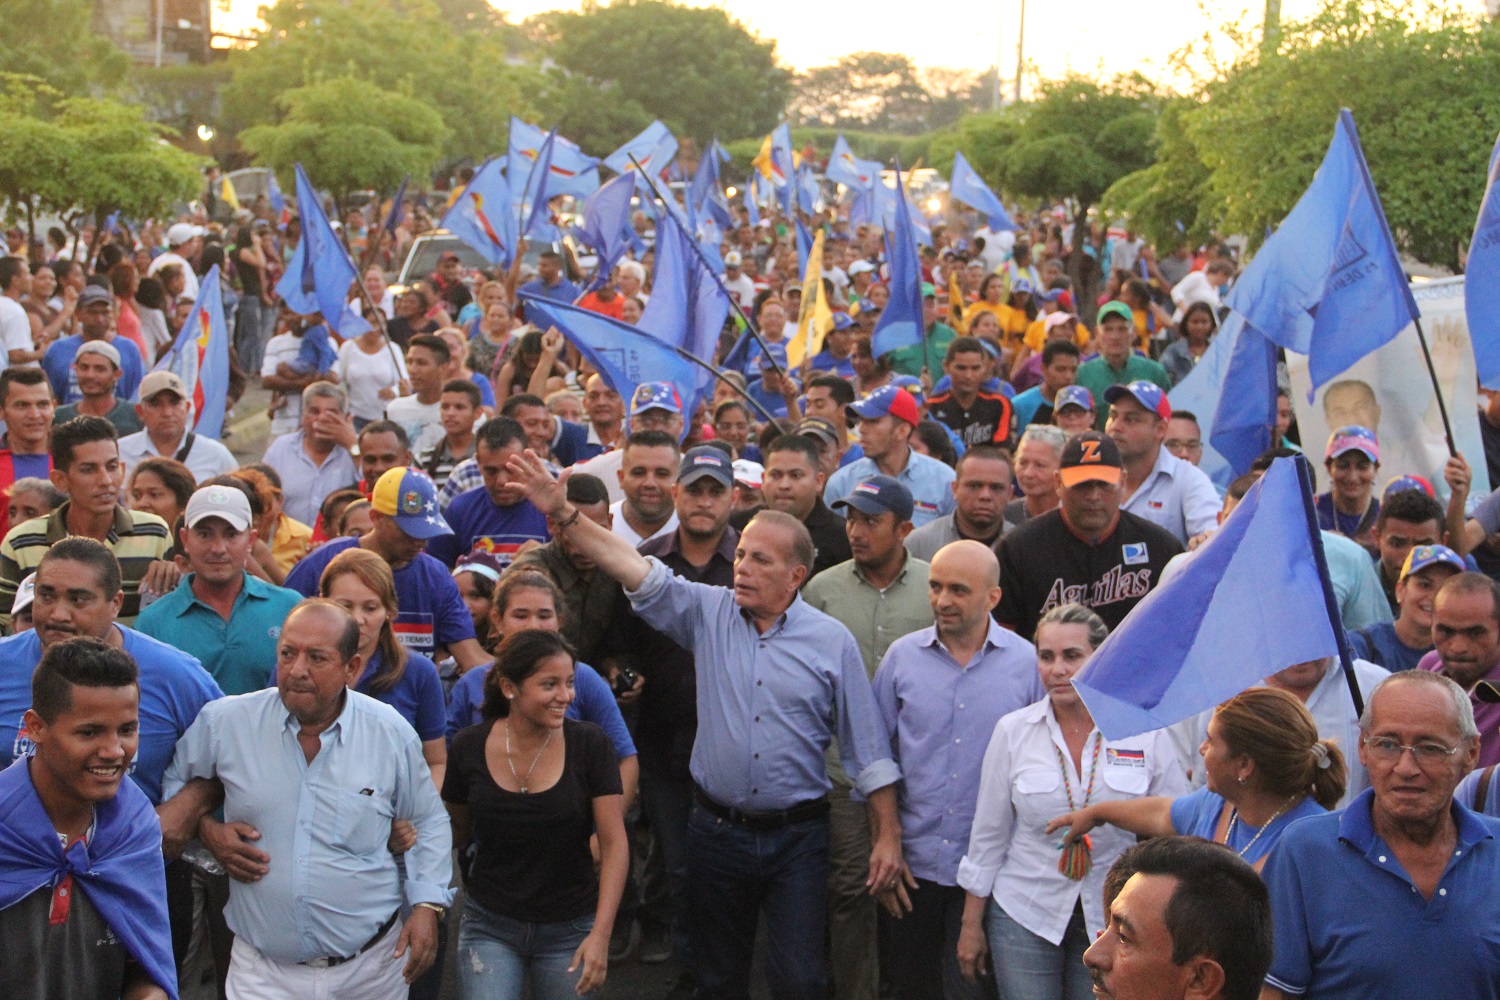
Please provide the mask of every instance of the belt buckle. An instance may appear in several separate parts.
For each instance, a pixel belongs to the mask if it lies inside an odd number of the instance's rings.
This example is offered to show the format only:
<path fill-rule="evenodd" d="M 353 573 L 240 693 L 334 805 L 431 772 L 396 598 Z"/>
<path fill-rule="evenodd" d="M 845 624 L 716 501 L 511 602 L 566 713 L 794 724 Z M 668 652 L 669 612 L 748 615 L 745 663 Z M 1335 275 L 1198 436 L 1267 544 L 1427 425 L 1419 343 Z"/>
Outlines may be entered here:
<path fill-rule="evenodd" d="M 332 966 L 333 960 L 327 957 L 319 957 L 303 961 L 299 964 L 303 966 L 318 969 L 325 969 Z"/>

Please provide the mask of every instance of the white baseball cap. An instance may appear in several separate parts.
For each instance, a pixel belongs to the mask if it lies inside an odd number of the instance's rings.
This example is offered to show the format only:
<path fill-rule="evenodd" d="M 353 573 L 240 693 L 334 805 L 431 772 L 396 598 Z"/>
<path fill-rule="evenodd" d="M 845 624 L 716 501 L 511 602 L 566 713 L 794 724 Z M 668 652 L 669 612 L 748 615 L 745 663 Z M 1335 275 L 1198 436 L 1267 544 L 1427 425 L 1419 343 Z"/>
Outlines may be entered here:
<path fill-rule="evenodd" d="M 184 515 L 184 523 L 189 529 L 208 517 L 217 517 L 226 521 L 237 531 L 245 531 L 252 524 L 252 514 L 248 498 L 242 490 L 230 486 L 210 485 L 195 491 L 188 503 Z"/>
<path fill-rule="evenodd" d="M 184 245 L 194 238 L 204 235 L 205 231 L 202 227 L 179 221 L 168 228 L 166 238 L 169 247 L 176 247 Z"/>

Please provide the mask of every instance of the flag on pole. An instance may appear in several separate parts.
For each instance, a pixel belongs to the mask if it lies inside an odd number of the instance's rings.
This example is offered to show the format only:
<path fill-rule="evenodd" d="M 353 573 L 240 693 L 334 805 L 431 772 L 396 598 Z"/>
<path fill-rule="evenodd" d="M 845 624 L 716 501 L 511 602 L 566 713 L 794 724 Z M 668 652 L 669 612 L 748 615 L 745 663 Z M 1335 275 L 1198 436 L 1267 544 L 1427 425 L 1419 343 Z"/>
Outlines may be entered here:
<path fill-rule="evenodd" d="M 227 397 L 230 377 L 229 340 L 223 312 L 222 292 L 218 266 L 214 265 L 201 281 L 198 300 L 173 345 L 152 370 L 172 371 L 181 378 L 194 407 L 193 432 L 216 440 L 221 437 L 228 403 Z"/>
<path fill-rule="evenodd" d="M 1496 190 L 1496 181 L 1500 174 L 1500 139 L 1497 139 L 1489 164 L 1486 187 L 1477 218 L 1467 261 L 1465 288 L 1465 304 L 1468 328 L 1476 361 L 1477 372 L 1481 386 L 1491 390 L 1500 389 L 1500 194 Z"/>
<path fill-rule="evenodd" d="M 822 351 L 824 337 L 834 324 L 833 315 L 824 293 L 822 275 L 822 265 L 825 231 L 820 227 L 813 239 L 804 267 L 800 310 L 795 335 L 787 342 L 787 359 L 789 369 L 799 368 L 806 358 L 814 357 Z"/>
<path fill-rule="evenodd" d="M 988 218 L 988 228 L 993 232 L 1016 229 L 1001 201 L 975 171 L 961 152 L 956 152 L 950 185 L 950 193 L 952 197 L 986 214 Z"/>
<path fill-rule="evenodd" d="M 407 174 L 403 178 L 392 200 L 391 206 L 384 221 L 383 230 L 393 236 L 404 217 L 404 200 L 407 187 L 411 174 Z"/>
<path fill-rule="evenodd" d="M 695 247 L 695 239 L 672 214 L 665 214 L 658 227 L 652 293 L 637 327 L 670 345 L 681 348 L 703 361 L 712 361 L 724 323 L 732 308 L 726 290 Z"/>
<path fill-rule="evenodd" d="M 643 131 L 612 153 L 602 161 L 602 165 L 619 174 L 633 170 L 632 155 L 638 161 L 648 177 L 655 179 L 674 161 L 679 148 L 678 141 L 667 126 L 659 120 L 654 120 Z M 645 178 L 638 178 L 638 185 L 645 187 Z"/>
<path fill-rule="evenodd" d="M 332 228 L 324 212 L 319 198 L 299 163 L 295 165 L 297 201 L 301 227 L 301 238 L 276 289 L 289 308 L 302 315 L 320 313 L 331 328 L 344 337 L 356 336 L 369 330 L 369 323 L 349 306 L 350 291 L 359 274 L 344 245 Z"/>
<path fill-rule="evenodd" d="M 555 130 L 548 134 L 538 152 L 537 159 L 532 163 L 523 188 L 519 191 L 518 212 L 518 232 L 523 238 L 534 233 L 541 234 L 543 229 L 551 226 L 547 203 L 550 197 L 550 167 L 557 138 Z M 512 191 L 517 191 L 513 183 L 520 178 L 512 177 Z M 537 221 L 540 215 L 543 225 L 539 227 Z"/>
<path fill-rule="evenodd" d="M 1073 683 L 1106 739 L 1116 740 L 1171 725 L 1215 706 L 1283 668 L 1339 654 L 1342 624 L 1331 619 L 1337 606 L 1330 606 L 1309 482 L 1297 467 L 1300 457 L 1277 459 L 1209 540 L 1194 553 L 1180 573 L 1153 589 L 1102 644 Z"/>
<path fill-rule="evenodd" d="M 268 171 L 268 199 L 272 207 L 280 216 L 284 216 L 287 210 L 287 204 L 284 196 L 279 187 L 274 171 Z"/>
<path fill-rule="evenodd" d="M 821 196 L 821 190 L 815 173 L 811 165 L 805 161 L 796 170 L 796 193 L 798 206 L 801 211 L 809 215 L 817 211 L 817 206 Z"/>
<path fill-rule="evenodd" d="M 899 202 L 905 206 L 908 223 L 917 242 L 926 246 L 932 246 L 932 236 L 930 226 L 924 214 L 913 204 L 905 185 L 899 182 L 899 173 L 896 187 L 889 186 L 878 180 L 873 189 L 875 211 L 878 224 L 888 232 L 894 229 L 896 218 L 896 207 Z"/>
<path fill-rule="evenodd" d="M 1244 475 L 1256 458 L 1272 447 L 1277 414 L 1277 349 L 1275 344 L 1256 329 L 1242 324 L 1232 352 L 1223 385 L 1232 387 L 1230 391 L 1220 393 L 1209 436 L 1210 444 L 1229 464 L 1235 476 Z"/>
<path fill-rule="evenodd" d="M 867 191 L 872 188 L 879 175 L 879 169 L 869 170 L 870 164 L 855 157 L 844 135 L 838 134 L 825 171 L 826 178 L 856 191 Z"/>
<path fill-rule="evenodd" d="M 1311 184 L 1277 230 L 1268 239 L 1231 289 L 1225 303 L 1245 318 L 1246 323 L 1282 347 L 1308 356 L 1313 391 L 1389 341 L 1419 315 L 1366 164 L 1352 115 L 1347 109 L 1340 111 L 1332 142 Z"/>
<path fill-rule="evenodd" d="M 701 157 L 688 191 L 688 205 L 697 213 L 711 215 L 719 227 L 728 227 L 734 224 L 721 184 L 718 152 L 713 146 Z"/>
<path fill-rule="evenodd" d="M 633 231 L 631 227 L 631 205 L 634 192 L 634 180 L 621 174 L 584 199 L 581 209 L 582 225 L 575 230 L 576 235 L 599 256 L 596 275 L 607 276 L 626 251 Z"/>
<path fill-rule="evenodd" d="M 814 240 L 799 217 L 795 222 L 795 239 L 799 268 L 799 273 L 806 273 L 809 263 L 809 257 L 813 250 Z"/>
<path fill-rule="evenodd" d="M 746 210 L 749 224 L 753 226 L 758 226 L 761 220 L 755 194 L 755 185 L 756 175 L 753 171 L 747 179 L 743 193 L 742 202 Z"/>
<path fill-rule="evenodd" d="M 903 347 L 921 346 L 924 340 L 924 328 L 921 291 L 922 277 L 918 252 L 906 198 L 900 196 L 896 201 L 894 224 L 889 230 L 887 240 L 887 257 L 889 269 L 889 300 L 872 332 L 872 350 L 876 358 Z M 899 164 L 896 169 L 898 190 L 902 187 Z"/>
<path fill-rule="evenodd" d="M 502 174 L 503 160 L 496 158 L 483 164 L 448 208 L 439 226 L 451 232 L 493 265 L 509 266 L 514 252 L 519 243 L 515 216 L 511 208 L 511 192 L 506 177 Z"/>
<path fill-rule="evenodd" d="M 225 174 L 222 179 L 221 192 L 221 198 L 230 209 L 236 212 L 240 211 L 242 207 L 234 185 L 229 175 Z"/>
<path fill-rule="evenodd" d="M 599 160 L 583 154 L 577 145 L 559 135 L 555 140 L 549 171 L 548 186 L 553 195 L 569 194 L 582 199 L 600 186 L 598 171 Z M 518 187 L 529 174 L 530 164 L 536 161 L 548 133 L 513 116 L 511 120 L 508 148 L 506 174 L 512 187 Z"/>

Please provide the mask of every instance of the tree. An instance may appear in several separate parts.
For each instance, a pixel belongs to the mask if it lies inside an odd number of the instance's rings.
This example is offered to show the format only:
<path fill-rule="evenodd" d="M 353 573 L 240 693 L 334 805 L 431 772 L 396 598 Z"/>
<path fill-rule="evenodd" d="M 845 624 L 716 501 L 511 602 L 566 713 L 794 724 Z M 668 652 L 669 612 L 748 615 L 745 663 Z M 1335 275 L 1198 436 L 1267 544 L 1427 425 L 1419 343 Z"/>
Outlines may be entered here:
<path fill-rule="evenodd" d="M 47 116 L 47 110 L 62 94 L 35 76 L 0 72 L 0 195 L 7 205 L 10 223 L 25 217 L 29 240 L 35 241 L 35 217 L 42 213 L 62 213 L 70 207 L 66 179 L 71 164 L 78 156 L 73 137 Z"/>
<path fill-rule="evenodd" d="M 122 83 L 130 67 L 130 59 L 106 37 L 88 30 L 95 8 L 94 0 L 0 0 L 0 67 L 11 73 L 31 75 L 47 83 L 60 93 L 75 95 L 110 91 Z"/>
<path fill-rule="evenodd" d="M 1121 178 L 1105 192 L 1100 204 L 1109 212 L 1129 216 L 1131 229 L 1159 247 L 1176 245 L 1185 240 L 1200 244 L 1211 237 L 1219 220 L 1219 203 L 1208 188 L 1210 173 L 1197 146 L 1185 131 L 1185 120 L 1197 107 L 1197 101 L 1179 97 L 1165 103 L 1156 128 L 1156 161 L 1148 167 Z"/>
<path fill-rule="evenodd" d="M 614 84 L 622 97 L 631 100 L 686 138 L 735 137 L 766 134 L 776 125 L 790 91 L 790 74 L 776 63 L 774 42 L 759 40 L 721 9 L 683 7 L 657 0 L 618 0 L 606 7 L 587 2 L 581 12 L 550 12 L 527 22 L 535 38 L 547 47 L 550 58 L 564 71 L 599 86 Z"/>
<path fill-rule="evenodd" d="M 888 53 L 862 52 L 846 56 L 833 65 L 816 68 L 797 78 L 794 92 L 787 110 L 789 119 L 798 123 L 840 128 L 855 128 L 912 133 L 927 129 L 931 97 L 918 79 L 915 67 L 907 56 Z"/>
<path fill-rule="evenodd" d="M 354 78 L 344 77 L 289 91 L 279 99 L 286 113 L 280 124 L 255 126 L 241 134 L 242 144 L 278 173 L 284 189 L 294 190 L 293 165 L 300 162 L 315 185 L 331 192 L 341 215 L 351 192 L 368 189 L 384 192 L 394 190 L 406 174 L 424 175 L 435 166 L 449 132 L 436 109 L 408 95 L 381 90 Z"/>
<path fill-rule="evenodd" d="M 1022 119 L 1020 106 L 1013 105 L 1002 111 L 968 115 L 960 119 L 953 125 L 934 134 L 930 142 L 929 165 L 951 175 L 955 152 L 962 151 L 970 164 L 993 190 L 999 193 L 1003 187 L 1003 161 L 1006 151 L 1018 140 Z"/>
<path fill-rule="evenodd" d="M 637 102 L 625 95 L 617 84 L 609 83 L 601 85 L 555 68 L 546 73 L 546 81 L 535 101 L 546 127 L 554 127 L 586 151 L 603 153 L 615 150 L 635 136 L 652 121 L 653 116 Z"/>

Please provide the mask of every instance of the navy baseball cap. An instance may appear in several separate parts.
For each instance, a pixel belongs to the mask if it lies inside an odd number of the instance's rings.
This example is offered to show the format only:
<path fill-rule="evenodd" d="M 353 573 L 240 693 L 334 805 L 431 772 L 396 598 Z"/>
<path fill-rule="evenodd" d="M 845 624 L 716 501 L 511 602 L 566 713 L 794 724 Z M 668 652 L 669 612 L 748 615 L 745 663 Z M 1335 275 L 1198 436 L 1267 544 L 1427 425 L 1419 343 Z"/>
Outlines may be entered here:
<path fill-rule="evenodd" d="M 1076 406 L 1086 411 L 1094 409 L 1094 403 L 1091 392 L 1085 387 L 1077 384 L 1063 387 L 1057 391 L 1054 404 L 1054 412 L 1059 412 L 1067 406 Z"/>
<path fill-rule="evenodd" d="M 840 312 L 833 315 L 833 328 L 836 330 L 846 330 L 852 328 L 855 324 L 854 320 L 848 313 Z"/>
<path fill-rule="evenodd" d="M 1170 419 L 1172 410 L 1165 391 L 1159 386 L 1147 380 L 1136 380 L 1124 385 L 1112 385 L 1104 391 L 1105 403 L 1113 403 L 1128 396 L 1138 403 L 1149 412 L 1154 413 L 1163 420 Z"/>
<path fill-rule="evenodd" d="M 727 488 L 732 488 L 734 484 L 734 472 L 733 463 L 729 457 L 722 449 L 709 445 L 701 445 L 688 450 L 682 457 L 677 476 L 677 483 L 686 486 L 704 477 L 711 477 Z"/>
<path fill-rule="evenodd" d="M 670 382 L 645 382 L 638 385 L 632 397 L 630 415 L 635 416 L 651 409 L 663 409 L 673 413 L 681 414 L 683 410 L 680 397 L 675 387 Z"/>
<path fill-rule="evenodd" d="M 914 499 L 909 489 L 899 481 L 889 476 L 875 475 L 857 484 L 848 496 L 834 502 L 831 507 L 836 510 L 846 506 L 871 516 L 876 516 L 888 512 L 895 513 L 898 522 L 911 520 L 914 509 Z"/>

